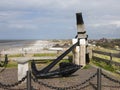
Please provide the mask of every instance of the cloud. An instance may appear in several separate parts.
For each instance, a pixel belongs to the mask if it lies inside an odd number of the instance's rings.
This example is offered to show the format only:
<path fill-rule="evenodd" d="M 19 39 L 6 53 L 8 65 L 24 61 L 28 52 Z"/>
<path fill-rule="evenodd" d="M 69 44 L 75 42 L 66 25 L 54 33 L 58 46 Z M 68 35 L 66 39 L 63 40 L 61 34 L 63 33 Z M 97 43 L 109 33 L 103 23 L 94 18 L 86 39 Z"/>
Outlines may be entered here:
<path fill-rule="evenodd" d="M 79 10 L 83 9 L 85 10 L 89 9 L 88 10 L 92 9 L 96 10 L 95 9 L 105 8 L 104 9 L 108 8 L 107 9 L 112 7 L 112 9 L 120 7 L 119 5 L 119 1 L 117 0 L 99 0 L 101 1 L 95 0 L 69 0 L 71 1 L 67 0 L 62 1 L 60 0 L 10 0 L 12 1 L 6 0 L 2 0 L 0 4 L 1 9 L 4 10 L 2 9 L 11 10 L 9 9 L 13 10 L 17 9 L 18 10 L 35 9 L 35 10 L 38 9 L 36 10 L 42 9 L 46 9 L 53 10 L 60 9 L 58 10 L 62 9 L 66 10 L 77 9 L 81 9 Z"/>
<path fill-rule="evenodd" d="M 33 30 L 37 28 L 37 26 L 30 24 L 18 24 L 14 23 L 16 24 L 9 24 L 8 27 L 14 29 L 18 29 L 27 30 L 25 29 L 29 30 L 27 29 L 32 30 Z"/>
<path fill-rule="evenodd" d="M 114 21 L 110 23 L 116 25 L 116 27 L 120 27 L 120 20 L 118 21 Z"/>
<path fill-rule="evenodd" d="M 51 31 L 51 33 L 56 33 L 54 32 L 59 31 L 59 33 L 62 33 L 63 31 L 67 33 L 68 31 L 73 34 L 74 33 L 76 33 L 76 24 L 76 20 L 75 13 L 78 12 L 82 12 L 86 28 L 89 33 L 93 28 L 94 32 L 99 33 L 95 30 L 102 27 L 108 29 L 108 26 L 109 27 L 114 27 L 118 29 L 120 28 L 120 11 L 120 4 L 119 6 L 120 1 L 118 0 L 63 0 L 65 1 L 57 0 L 9 0 L 2 0 L 0 3 L 0 32 L 4 32 L 2 31 L 5 30 L 4 33 L 8 31 L 16 30 L 16 34 L 22 30 L 24 34 L 25 33 L 32 32 L 42 33 L 40 32 L 48 33 L 50 29 Z M 111 29 L 108 30 L 110 30 L 109 32 L 113 30 Z M 65 36 L 64 34 L 63 32 L 63 36 Z M 106 29 L 107 32 L 106 33 L 109 31 L 107 30 Z"/>
<path fill-rule="evenodd" d="M 87 25 L 94 28 L 104 27 L 108 27 L 111 26 L 109 27 L 113 26 L 115 28 L 119 28 L 120 26 L 120 20 L 114 20 L 112 21 L 99 23 L 91 24 Z"/>

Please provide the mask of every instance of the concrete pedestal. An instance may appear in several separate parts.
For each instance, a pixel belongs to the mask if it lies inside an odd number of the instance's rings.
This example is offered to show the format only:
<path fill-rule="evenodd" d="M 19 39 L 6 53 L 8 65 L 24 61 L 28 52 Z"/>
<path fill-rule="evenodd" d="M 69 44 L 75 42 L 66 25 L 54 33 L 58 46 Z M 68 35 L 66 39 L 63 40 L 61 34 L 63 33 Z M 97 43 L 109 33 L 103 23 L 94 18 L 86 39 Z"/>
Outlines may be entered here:
<path fill-rule="evenodd" d="M 18 61 L 17 59 L 18 65 L 18 80 L 21 80 L 24 76 L 25 78 L 26 73 L 28 70 L 29 69 L 28 64 L 28 60 L 26 59 L 19 59 Z"/>
<path fill-rule="evenodd" d="M 73 50 L 72 52 L 73 54 L 73 63 L 78 64 L 76 65 L 80 65 L 80 63 L 79 56 L 80 46 L 76 46 Z M 77 40 L 79 39 L 72 39 L 72 43 L 74 44 L 79 41 Z"/>
<path fill-rule="evenodd" d="M 84 39 L 80 39 L 79 43 L 80 45 L 80 65 L 85 66 L 86 64 L 86 40 Z"/>

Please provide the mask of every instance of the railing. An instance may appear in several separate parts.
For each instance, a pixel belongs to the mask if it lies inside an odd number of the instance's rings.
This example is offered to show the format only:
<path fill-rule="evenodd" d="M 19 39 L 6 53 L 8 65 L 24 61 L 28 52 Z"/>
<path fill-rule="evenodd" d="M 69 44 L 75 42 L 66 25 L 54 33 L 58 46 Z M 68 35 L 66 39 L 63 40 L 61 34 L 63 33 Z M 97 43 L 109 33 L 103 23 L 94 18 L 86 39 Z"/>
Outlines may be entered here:
<path fill-rule="evenodd" d="M 111 89 L 114 88 L 120 89 L 120 81 L 112 78 L 106 74 L 102 72 L 102 71 L 101 69 L 97 69 L 97 71 L 87 79 L 80 83 L 74 85 L 68 86 L 63 86 L 65 87 L 61 86 L 56 86 L 49 83 L 47 83 L 42 80 L 36 78 L 32 76 L 31 71 L 27 71 L 27 73 L 25 77 L 24 77 L 19 81 L 12 84 L 4 84 L 0 82 L 0 88 L 11 90 L 15 90 L 13 89 L 9 89 L 11 88 L 20 85 L 18 84 L 22 84 L 22 82 L 26 81 L 26 86 L 27 86 L 25 90 L 27 89 L 28 90 L 37 90 L 35 89 L 34 88 L 33 83 L 35 83 L 41 86 L 41 85 L 47 88 L 54 90 L 81 90 L 81 89 L 83 90 L 91 85 L 92 86 L 94 86 L 92 87 L 97 89 L 95 90 L 102 90 L 103 87 L 110 87 Z M 118 85 L 114 85 L 114 86 L 102 84 L 102 78 L 108 79 L 108 80 L 113 82 L 117 84 Z M 93 80 L 94 78 L 96 81 L 96 83 L 92 82 Z M 21 90 L 23 89 L 18 89 Z M 46 90 L 48 89 L 43 89 Z"/>
<path fill-rule="evenodd" d="M 114 65 L 119 67 L 120 65 L 120 63 L 113 60 L 113 57 L 120 58 L 120 53 L 111 53 L 99 51 L 93 50 L 92 53 L 92 59 L 98 61 L 102 61 L 106 63 L 107 64 Z M 109 59 L 106 59 L 95 56 L 94 54 L 97 54 L 109 56 Z"/>

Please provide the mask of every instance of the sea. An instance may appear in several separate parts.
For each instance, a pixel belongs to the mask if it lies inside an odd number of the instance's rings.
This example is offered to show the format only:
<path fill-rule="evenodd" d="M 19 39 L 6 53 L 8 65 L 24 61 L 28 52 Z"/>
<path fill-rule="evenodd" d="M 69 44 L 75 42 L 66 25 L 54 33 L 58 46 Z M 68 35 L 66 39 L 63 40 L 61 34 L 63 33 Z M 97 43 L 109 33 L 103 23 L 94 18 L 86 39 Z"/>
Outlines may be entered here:
<path fill-rule="evenodd" d="M 35 43 L 37 41 L 35 40 L 0 40 L 0 52 L 2 50 L 6 50 L 10 48 L 18 48 L 27 47 Z"/>

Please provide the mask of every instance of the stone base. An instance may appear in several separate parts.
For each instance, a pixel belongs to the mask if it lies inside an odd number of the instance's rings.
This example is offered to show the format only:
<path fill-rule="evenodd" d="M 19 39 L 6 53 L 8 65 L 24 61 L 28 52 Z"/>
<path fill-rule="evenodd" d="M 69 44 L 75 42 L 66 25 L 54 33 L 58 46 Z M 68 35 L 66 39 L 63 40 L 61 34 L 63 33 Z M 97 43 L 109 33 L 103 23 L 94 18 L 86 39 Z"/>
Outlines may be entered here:
<path fill-rule="evenodd" d="M 24 77 L 25 77 L 29 68 L 28 65 L 28 60 L 27 59 L 23 60 L 24 59 L 17 61 L 18 63 L 18 80 L 20 80 Z"/>

